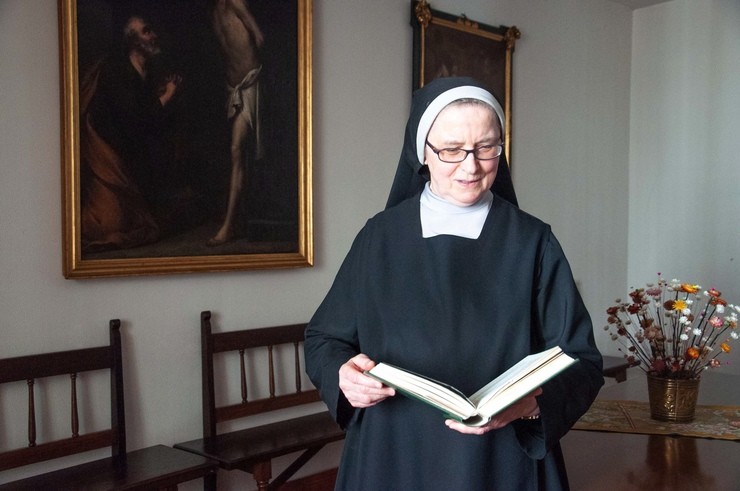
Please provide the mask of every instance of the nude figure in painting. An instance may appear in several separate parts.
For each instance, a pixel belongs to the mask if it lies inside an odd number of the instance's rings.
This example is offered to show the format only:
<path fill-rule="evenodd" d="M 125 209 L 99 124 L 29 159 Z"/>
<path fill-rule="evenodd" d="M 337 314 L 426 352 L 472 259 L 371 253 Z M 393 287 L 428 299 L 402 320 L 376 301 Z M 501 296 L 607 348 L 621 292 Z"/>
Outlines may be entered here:
<path fill-rule="evenodd" d="M 258 51 L 263 43 L 263 35 L 248 7 L 247 0 L 215 0 L 212 15 L 213 28 L 224 54 L 226 66 L 226 80 L 228 92 L 227 113 L 231 130 L 230 155 L 231 172 L 226 213 L 222 224 L 214 236 L 208 241 L 208 245 L 220 245 L 232 239 L 235 233 L 235 223 L 239 202 L 247 182 L 248 163 L 260 157 L 261 151 L 259 128 L 259 92 L 258 79 L 262 67 Z M 248 141 L 254 142 L 252 148 L 248 148 Z"/>

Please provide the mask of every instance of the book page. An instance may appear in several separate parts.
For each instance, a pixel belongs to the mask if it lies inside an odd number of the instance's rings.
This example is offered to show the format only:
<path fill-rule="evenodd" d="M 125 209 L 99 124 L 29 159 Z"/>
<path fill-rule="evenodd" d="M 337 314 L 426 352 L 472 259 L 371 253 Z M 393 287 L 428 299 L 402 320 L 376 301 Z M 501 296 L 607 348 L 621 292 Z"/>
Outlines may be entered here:
<path fill-rule="evenodd" d="M 562 353 L 562 350 L 557 346 L 545 351 L 527 356 L 511 367 L 492 381 L 480 389 L 470 397 L 471 402 L 477 406 L 481 406 L 497 394 L 507 387 L 516 383 L 533 370 Z"/>
<path fill-rule="evenodd" d="M 521 398 L 539 387 L 556 375 L 577 361 L 573 358 L 563 353 L 553 359 L 549 360 L 542 365 L 530 371 L 522 376 L 516 383 L 508 384 L 498 390 L 497 393 L 489 397 L 484 397 L 485 401 L 479 404 L 479 411 L 482 415 L 491 416 L 501 411 Z"/>
<path fill-rule="evenodd" d="M 380 363 L 366 373 L 382 382 L 411 396 L 429 403 L 444 411 L 449 412 L 463 419 L 468 418 L 476 413 L 475 407 L 467 397 L 455 388 L 443 383 L 385 363 Z"/>

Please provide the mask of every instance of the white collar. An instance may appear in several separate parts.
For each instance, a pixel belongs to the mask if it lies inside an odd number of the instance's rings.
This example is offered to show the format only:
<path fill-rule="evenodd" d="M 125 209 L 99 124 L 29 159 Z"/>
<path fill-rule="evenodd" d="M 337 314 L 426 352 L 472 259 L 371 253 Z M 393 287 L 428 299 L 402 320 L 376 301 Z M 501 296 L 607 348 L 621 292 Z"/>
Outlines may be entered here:
<path fill-rule="evenodd" d="M 486 192 L 476 203 L 469 206 L 459 206 L 451 203 L 434 194 L 430 188 L 430 184 L 426 183 L 420 199 L 420 216 L 422 228 L 422 237 L 428 238 L 440 235 L 452 235 L 476 240 L 480 235 L 493 201 L 493 195 L 491 191 Z"/>

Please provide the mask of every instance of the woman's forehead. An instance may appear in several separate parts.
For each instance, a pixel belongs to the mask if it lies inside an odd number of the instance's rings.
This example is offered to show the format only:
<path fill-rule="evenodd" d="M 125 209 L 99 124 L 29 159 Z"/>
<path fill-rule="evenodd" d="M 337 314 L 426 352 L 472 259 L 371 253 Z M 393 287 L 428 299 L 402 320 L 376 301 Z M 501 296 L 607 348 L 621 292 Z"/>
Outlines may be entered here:
<path fill-rule="evenodd" d="M 503 110 L 498 102 L 492 94 L 483 88 L 472 85 L 460 85 L 448 89 L 438 94 L 431 99 L 420 97 L 417 102 L 424 105 L 424 109 L 416 125 L 416 135 L 414 148 L 418 162 L 424 163 L 425 140 L 433 123 L 444 108 L 453 102 L 465 99 L 477 99 L 493 108 L 497 118 L 499 133 L 503 134 L 504 121 L 503 116 Z M 434 81 L 420 90 L 431 89 Z"/>
<path fill-rule="evenodd" d="M 428 133 L 433 133 L 435 128 L 443 127 L 448 128 L 462 122 L 466 124 L 475 123 L 480 127 L 479 129 L 481 133 L 495 132 L 500 135 L 500 127 L 495 110 L 487 104 L 481 101 L 477 101 L 473 102 L 467 101 L 462 102 L 456 101 L 443 108 L 435 119 Z"/>

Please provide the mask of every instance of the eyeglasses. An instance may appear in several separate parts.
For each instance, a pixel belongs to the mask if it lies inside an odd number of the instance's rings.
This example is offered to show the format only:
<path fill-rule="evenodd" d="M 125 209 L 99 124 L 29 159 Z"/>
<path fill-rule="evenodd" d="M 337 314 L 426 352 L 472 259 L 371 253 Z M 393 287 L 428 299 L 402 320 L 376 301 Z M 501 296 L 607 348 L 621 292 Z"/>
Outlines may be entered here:
<path fill-rule="evenodd" d="M 448 163 L 458 163 L 463 161 L 472 153 L 477 160 L 493 160 L 501 155 L 503 148 L 502 144 L 494 145 L 488 144 L 478 146 L 470 150 L 461 148 L 451 148 L 437 149 L 426 140 L 426 145 L 436 154 L 441 161 Z"/>

